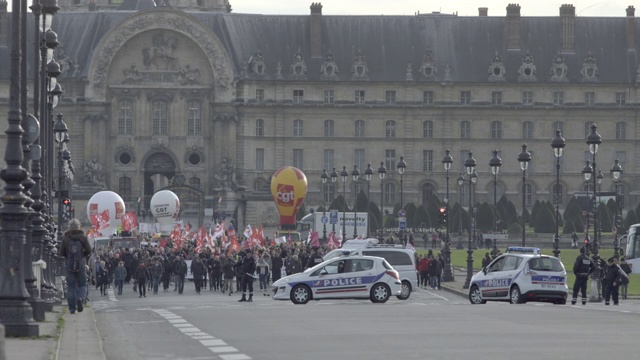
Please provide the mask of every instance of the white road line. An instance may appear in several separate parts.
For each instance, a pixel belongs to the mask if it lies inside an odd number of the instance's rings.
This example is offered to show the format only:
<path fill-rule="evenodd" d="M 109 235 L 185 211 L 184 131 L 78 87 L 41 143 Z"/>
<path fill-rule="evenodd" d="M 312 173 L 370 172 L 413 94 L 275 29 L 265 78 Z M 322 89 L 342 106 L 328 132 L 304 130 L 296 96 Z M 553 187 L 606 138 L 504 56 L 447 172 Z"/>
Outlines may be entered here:
<path fill-rule="evenodd" d="M 107 291 L 108 297 L 110 301 L 118 301 L 118 300 L 115 295 L 114 289 L 112 288 L 108 288 Z"/>
<path fill-rule="evenodd" d="M 235 348 L 230 346 L 222 346 L 220 347 L 209 347 L 210 350 L 215 353 L 224 353 L 237 352 L 239 351 Z"/>
<path fill-rule="evenodd" d="M 446 301 L 450 300 L 446 298 L 433 292 L 425 290 L 425 292 L 429 294 L 444 300 Z"/>
<path fill-rule="evenodd" d="M 208 347 L 213 346 L 225 346 L 227 345 L 223 340 L 219 339 L 210 339 L 206 340 L 200 340 L 200 343 L 203 345 Z"/>
<path fill-rule="evenodd" d="M 225 355 L 220 355 L 220 358 L 223 360 L 247 360 L 251 359 L 251 358 L 243 354 L 223 354 Z"/>

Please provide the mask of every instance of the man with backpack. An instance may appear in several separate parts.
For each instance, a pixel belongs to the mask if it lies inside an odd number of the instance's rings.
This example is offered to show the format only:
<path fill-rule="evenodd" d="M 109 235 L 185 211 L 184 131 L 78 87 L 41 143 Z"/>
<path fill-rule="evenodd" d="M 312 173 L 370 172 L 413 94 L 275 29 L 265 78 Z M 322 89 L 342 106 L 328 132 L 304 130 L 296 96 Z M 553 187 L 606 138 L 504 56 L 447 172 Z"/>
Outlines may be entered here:
<path fill-rule="evenodd" d="M 85 270 L 85 258 L 91 254 L 91 248 L 87 238 L 84 232 L 81 228 L 81 223 L 76 219 L 71 219 L 68 224 L 68 229 L 63 235 L 61 247 L 61 256 L 66 259 L 66 268 L 67 298 L 70 314 L 74 314 L 77 311 L 82 313 L 83 309 L 82 299 L 84 298 L 83 291 L 87 284 L 87 280 Z"/>

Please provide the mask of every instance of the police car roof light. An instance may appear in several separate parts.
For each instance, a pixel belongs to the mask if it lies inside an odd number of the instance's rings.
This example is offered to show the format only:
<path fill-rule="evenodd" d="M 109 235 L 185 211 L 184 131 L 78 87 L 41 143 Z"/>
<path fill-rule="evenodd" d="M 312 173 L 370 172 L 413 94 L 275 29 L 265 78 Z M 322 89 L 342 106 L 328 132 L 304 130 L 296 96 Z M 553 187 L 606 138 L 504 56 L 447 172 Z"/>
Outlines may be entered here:
<path fill-rule="evenodd" d="M 520 253 L 527 254 L 540 255 L 540 249 L 536 247 L 527 247 L 517 246 L 507 247 L 507 252 L 510 253 Z"/>

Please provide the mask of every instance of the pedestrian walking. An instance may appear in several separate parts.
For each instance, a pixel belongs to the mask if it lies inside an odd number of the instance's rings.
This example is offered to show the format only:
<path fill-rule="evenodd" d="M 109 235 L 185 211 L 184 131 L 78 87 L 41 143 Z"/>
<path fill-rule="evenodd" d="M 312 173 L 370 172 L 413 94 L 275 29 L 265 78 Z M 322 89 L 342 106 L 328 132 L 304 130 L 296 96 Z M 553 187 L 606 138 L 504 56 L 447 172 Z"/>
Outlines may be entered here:
<path fill-rule="evenodd" d="M 68 229 L 64 234 L 62 238 L 61 251 L 61 256 L 66 259 L 66 266 L 67 300 L 70 314 L 74 314 L 77 311 L 82 313 L 83 309 L 82 299 L 85 297 L 83 291 L 86 286 L 87 279 L 85 269 L 85 258 L 91 254 L 91 248 L 87 238 L 84 232 L 81 228 L 81 223 L 76 219 L 71 219 L 68 224 Z"/>
<path fill-rule="evenodd" d="M 612 257 L 607 260 L 607 266 L 605 270 L 605 284 L 604 293 L 605 305 L 610 305 L 610 298 L 613 298 L 614 305 L 619 305 L 619 287 L 625 279 L 628 281 L 628 276 L 622 268 L 618 265 L 615 257 Z"/>
<path fill-rule="evenodd" d="M 148 270 L 145 266 L 144 262 L 140 261 L 135 273 L 135 279 L 138 286 L 139 298 L 146 297 L 146 286 L 149 279 L 149 274 Z"/>
<path fill-rule="evenodd" d="M 190 270 L 193 275 L 193 279 L 195 287 L 196 293 L 199 294 L 201 293 L 202 284 L 204 276 L 206 269 L 200 257 L 196 256 L 194 260 L 192 261 Z"/>
<path fill-rule="evenodd" d="M 160 279 L 163 273 L 163 267 L 160 261 L 160 258 L 156 258 L 151 266 L 150 271 L 152 283 L 152 288 L 153 294 L 157 294 L 159 285 Z"/>
<path fill-rule="evenodd" d="M 127 276 L 127 271 L 124 265 L 124 261 L 120 261 L 114 272 L 114 279 L 117 290 L 117 295 L 122 295 L 122 291 L 126 276 Z"/>
<path fill-rule="evenodd" d="M 185 261 L 181 256 L 177 256 L 175 265 L 174 270 L 175 275 L 176 273 L 176 279 L 177 289 L 179 294 L 182 294 L 184 290 L 184 284 L 187 271 L 187 265 Z"/>

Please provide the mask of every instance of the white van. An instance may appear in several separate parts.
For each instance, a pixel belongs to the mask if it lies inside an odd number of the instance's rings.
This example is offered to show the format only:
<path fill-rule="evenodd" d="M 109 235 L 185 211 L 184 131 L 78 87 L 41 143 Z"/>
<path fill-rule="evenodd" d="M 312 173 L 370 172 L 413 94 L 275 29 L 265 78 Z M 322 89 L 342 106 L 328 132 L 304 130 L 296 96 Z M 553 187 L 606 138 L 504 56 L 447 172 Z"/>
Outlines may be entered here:
<path fill-rule="evenodd" d="M 396 297 L 401 300 L 405 300 L 409 298 L 413 288 L 417 286 L 417 276 L 414 250 L 405 248 L 400 245 L 378 245 L 378 239 L 356 239 L 352 240 L 346 240 L 341 249 L 335 249 L 327 253 L 322 259 L 326 261 L 335 257 L 341 256 L 345 250 L 350 250 L 352 255 L 356 255 L 375 256 L 383 258 L 399 273 L 402 283 L 402 293 Z"/>

